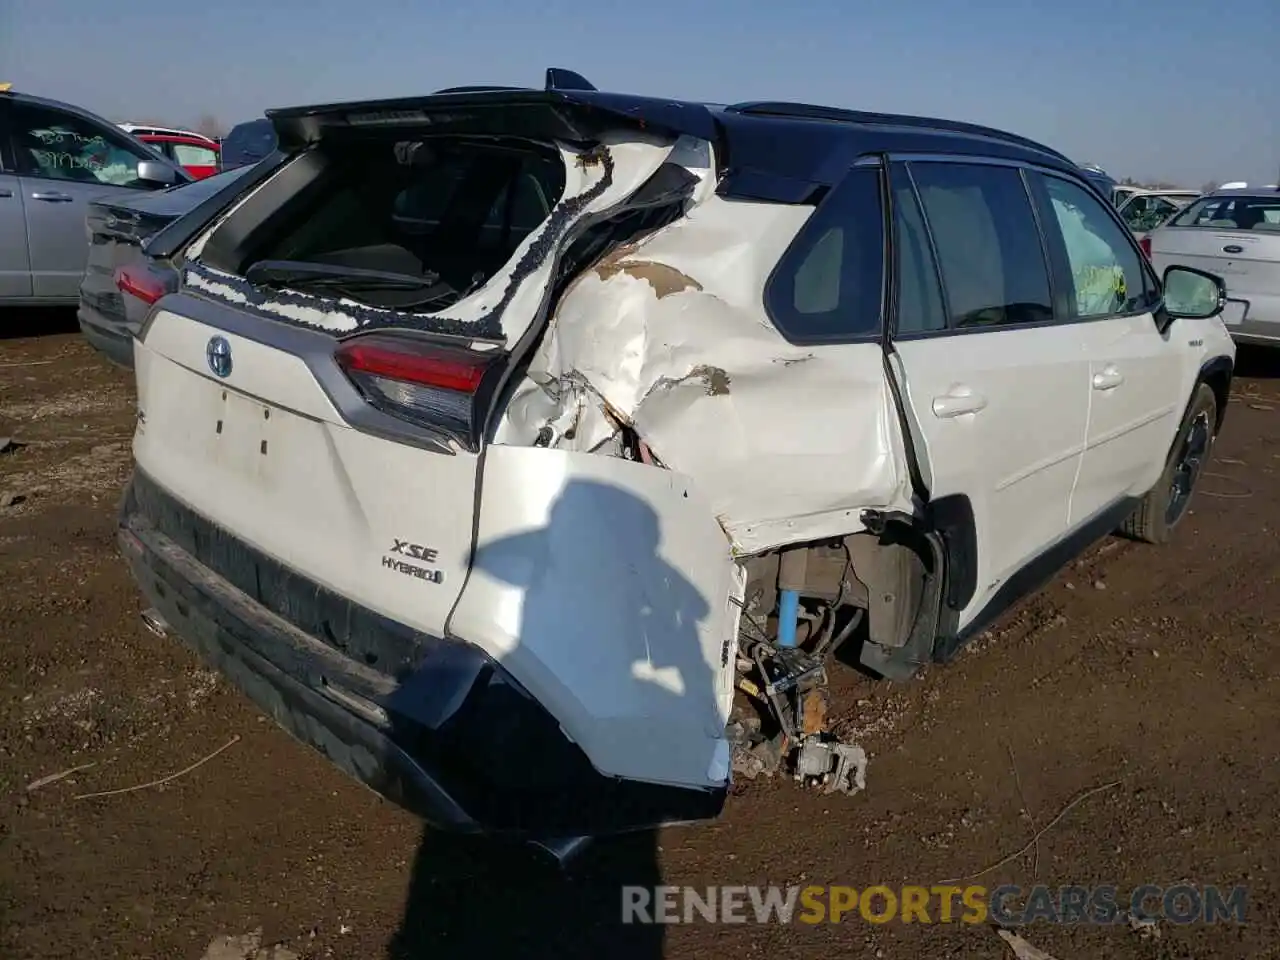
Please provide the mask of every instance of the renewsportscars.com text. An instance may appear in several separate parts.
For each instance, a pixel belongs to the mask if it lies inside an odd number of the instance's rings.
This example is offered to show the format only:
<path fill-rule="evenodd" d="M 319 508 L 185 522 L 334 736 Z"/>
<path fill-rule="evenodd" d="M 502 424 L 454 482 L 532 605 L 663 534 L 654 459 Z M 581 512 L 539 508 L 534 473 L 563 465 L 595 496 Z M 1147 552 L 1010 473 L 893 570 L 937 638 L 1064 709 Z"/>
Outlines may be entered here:
<path fill-rule="evenodd" d="M 1181 885 L 1143 885 L 1122 893 L 1116 886 L 999 886 L 872 886 L 860 889 L 849 886 L 727 886 L 700 888 L 623 886 L 621 907 L 623 923 L 662 924 L 689 923 L 829 923 L 855 921 L 874 923 L 943 923 L 1020 925 L 1038 922 L 1061 924 L 1107 924 L 1161 920 L 1179 924 L 1233 922 L 1244 923 L 1247 910 L 1247 888 Z"/>

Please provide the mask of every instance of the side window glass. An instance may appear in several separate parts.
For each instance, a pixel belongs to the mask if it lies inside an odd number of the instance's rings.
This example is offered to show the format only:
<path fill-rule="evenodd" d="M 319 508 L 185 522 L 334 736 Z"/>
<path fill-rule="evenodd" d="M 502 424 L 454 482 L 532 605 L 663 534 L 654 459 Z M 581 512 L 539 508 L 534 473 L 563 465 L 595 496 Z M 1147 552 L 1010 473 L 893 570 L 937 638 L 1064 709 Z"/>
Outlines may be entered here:
<path fill-rule="evenodd" d="M 212 149 L 192 144 L 175 143 L 171 145 L 173 158 L 180 164 L 184 166 L 215 166 L 217 161 L 217 155 Z"/>
<path fill-rule="evenodd" d="M 1153 229 L 1177 209 L 1172 202 L 1157 196 L 1143 196 L 1134 198 L 1124 209 L 1123 217 L 1132 231 L 1145 232 Z"/>
<path fill-rule="evenodd" d="M 542 171 L 536 167 L 542 161 L 531 161 L 523 165 L 517 176 L 504 187 L 491 208 L 487 222 L 491 226 L 500 227 L 506 225 L 508 213 L 508 203 L 510 203 L 510 225 L 516 232 L 527 233 L 541 224 L 551 212 L 547 197 L 547 192 L 538 176 Z M 514 198 L 510 195 L 514 189 Z"/>
<path fill-rule="evenodd" d="M 943 162 L 918 162 L 910 164 L 926 219 L 936 247 L 951 325 L 958 329 L 1046 322 L 1054 319 L 1048 268 L 1033 210 L 1019 171 L 1010 167 Z"/>
<path fill-rule="evenodd" d="M 1054 219 L 1061 232 L 1070 268 L 1075 316 L 1083 319 L 1135 312 L 1144 309 L 1148 300 L 1141 256 L 1128 235 L 1087 191 L 1071 182 L 1052 176 L 1042 176 Z"/>
<path fill-rule="evenodd" d="M 20 173 L 58 180 L 144 188 L 150 186 L 137 179 L 137 163 L 155 158 L 139 151 L 113 132 L 72 114 L 14 103 L 10 109 L 12 140 Z"/>
<path fill-rule="evenodd" d="M 946 315 L 936 267 L 923 217 L 916 194 L 905 168 L 896 164 L 893 177 L 893 200 L 895 231 L 895 250 L 897 273 L 897 334 L 912 334 L 946 329 Z"/>
<path fill-rule="evenodd" d="M 765 290 L 765 307 L 778 330 L 792 343 L 840 342 L 877 335 L 881 329 L 884 277 L 884 215 L 881 196 L 881 168 L 861 167 L 853 169 L 823 200 L 778 262 Z"/>
<path fill-rule="evenodd" d="M 426 234 L 438 227 L 462 178 L 463 170 L 457 163 L 441 162 L 422 167 L 422 176 L 417 177 L 394 198 L 393 205 L 393 216 L 398 226 L 413 234 Z"/>

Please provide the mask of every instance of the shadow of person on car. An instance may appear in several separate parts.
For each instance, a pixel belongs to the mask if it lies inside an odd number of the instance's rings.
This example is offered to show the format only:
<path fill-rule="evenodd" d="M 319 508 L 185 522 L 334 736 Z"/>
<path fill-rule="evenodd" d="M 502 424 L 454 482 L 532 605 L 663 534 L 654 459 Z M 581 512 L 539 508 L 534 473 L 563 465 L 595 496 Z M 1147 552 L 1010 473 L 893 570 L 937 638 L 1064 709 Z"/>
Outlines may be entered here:
<path fill-rule="evenodd" d="M 600 732 L 618 741 L 616 724 L 629 716 L 643 716 L 645 742 L 626 741 L 631 754 L 620 759 L 632 770 L 690 770 L 697 761 L 707 771 L 712 739 L 724 726 L 717 714 L 715 681 L 698 633 L 711 608 L 699 589 L 661 556 L 663 526 L 654 510 L 637 496 L 610 484 L 574 479 L 559 492 L 544 527 L 480 543 L 467 589 L 481 591 L 491 610 L 518 609 L 513 649 L 497 660 L 528 684 L 535 679 L 544 696 L 576 697 Z M 661 882 L 654 830 L 601 838 L 562 870 L 524 844 L 440 833 L 427 828 L 417 851 L 401 926 L 388 951 L 389 960 L 447 957 L 623 957 L 655 960 L 663 955 L 663 926 L 624 921 L 624 886 L 652 889 Z M 509 801 L 592 818 L 591 804 L 652 812 L 664 807 L 654 788 L 640 784 L 638 794 L 623 794 L 618 781 L 599 777 L 583 759 L 586 779 L 596 781 L 589 797 L 538 775 L 550 758 L 522 755 L 507 776 L 517 794 Z M 491 623 L 503 614 L 485 614 Z"/>

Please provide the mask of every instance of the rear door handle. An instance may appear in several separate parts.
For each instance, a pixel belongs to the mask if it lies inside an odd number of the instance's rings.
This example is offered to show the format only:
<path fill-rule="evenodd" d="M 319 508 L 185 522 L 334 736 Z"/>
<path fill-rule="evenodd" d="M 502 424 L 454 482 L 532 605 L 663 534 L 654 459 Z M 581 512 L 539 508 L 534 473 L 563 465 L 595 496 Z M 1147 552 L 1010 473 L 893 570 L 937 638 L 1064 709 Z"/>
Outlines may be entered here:
<path fill-rule="evenodd" d="M 958 386 L 952 388 L 947 394 L 933 398 L 932 409 L 935 416 L 939 418 L 953 418 L 967 414 L 975 414 L 986 408 L 987 400 L 984 396 L 974 393 L 969 387 Z"/>
<path fill-rule="evenodd" d="M 35 192 L 31 195 L 32 199 L 49 202 L 72 202 L 74 198 L 72 196 L 58 192 Z"/>
<path fill-rule="evenodd" d="M 1092 389 L 1103 391 L 1114 389 L 1124 383 L 1124 377 L 1114 366 L 1110 365 L 1092 377 Z"/>

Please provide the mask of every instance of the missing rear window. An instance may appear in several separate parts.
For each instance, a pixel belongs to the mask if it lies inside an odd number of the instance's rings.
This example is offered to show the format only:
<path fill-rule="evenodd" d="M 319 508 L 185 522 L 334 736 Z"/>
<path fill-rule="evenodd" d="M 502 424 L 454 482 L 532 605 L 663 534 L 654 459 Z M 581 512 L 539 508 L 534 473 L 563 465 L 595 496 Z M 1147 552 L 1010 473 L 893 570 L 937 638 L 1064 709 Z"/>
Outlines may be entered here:
<path fill-rule="evenodd" d="M 564 190 L 564 165 L 552 147 L 521 141 L 446 139 L 393 140 L 389 137 L 364 139 L 321 147 L 321 175 L 290 199 L 248 239 L 237 270 L 255 283 L 336 295 L 374 306 L 428 312 L 444 309 L 482 285 L 509 261 L 526 238 L 543 224 Z"/>

